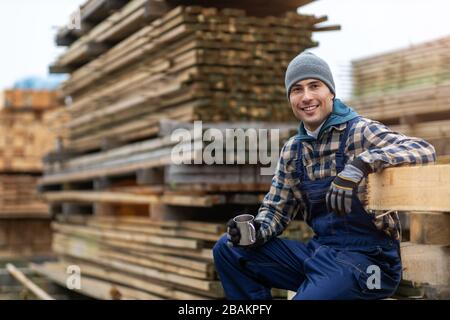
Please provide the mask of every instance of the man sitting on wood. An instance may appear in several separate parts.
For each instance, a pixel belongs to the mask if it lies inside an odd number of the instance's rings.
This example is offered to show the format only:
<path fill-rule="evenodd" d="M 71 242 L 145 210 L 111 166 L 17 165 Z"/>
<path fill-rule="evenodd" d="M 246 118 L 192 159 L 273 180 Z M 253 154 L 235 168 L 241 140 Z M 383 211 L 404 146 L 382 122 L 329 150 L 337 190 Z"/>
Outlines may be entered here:
<path fill-rule="evenodd" d="M 232 218 L 228 224 L 228 232 L 216 244 L 213 250 L 215 265 L 228 299 L 270 299 L 272 287 L 296 291 L 295 299 L 381 299 L 393 295 L 400 281 L 402 268 L 400 257 L 400 224 L 396 213 L 376 215 L 364 209 L 365 179 L 369 173 L 381 171 L 385 168 L 408 164 L 421 164 L 434 162 L 436 157 L 434 147 L 422 139 L 409 137 L 392 131 L 383 124 L 362 117 L 335 97 L 335 88 L 332 74 L 326 62 L 309 52 L 304 52 L 293 59 L 288 66 L 285 77 L 287 96 L 295 116 L 301 121 L 297 135 L 289 139 L 283 147 L 271 187 L 263 202 L 255 219 L 256 241 L 248 246 L 240 246 L 240 232 Z M 307 243 L 276 237 L 282 233 L 298 213 L 312 228 L 316 236 Z"/>

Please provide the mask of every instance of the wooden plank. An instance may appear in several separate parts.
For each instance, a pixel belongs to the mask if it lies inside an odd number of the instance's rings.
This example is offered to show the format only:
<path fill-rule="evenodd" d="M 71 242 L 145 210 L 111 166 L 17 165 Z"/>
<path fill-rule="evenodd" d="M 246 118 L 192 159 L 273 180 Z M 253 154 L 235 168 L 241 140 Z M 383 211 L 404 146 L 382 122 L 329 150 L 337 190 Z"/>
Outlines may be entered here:
<path fill-rule="evenodd" d="M 403 279 L 413 281 L 419 283 L 425 283 L 431 285 L 448 285 L 450 282 L 450 247 L 448 246 L 402 243 L 401 248 L 403 271 Z"/>
<path fill-rule="evenodd" d="M 450 212 L 450 185 L 450 165 L 429 165 L 423 166 L 392 168 L 385 169 L 381 173 L 369 175 L 367 187 L 367 195 L 368 201 L 367 208 L 370 210 L 389 210 L 412 211 L 427 211 Z"/>
<path fill-rule="evenodd" d="M 161 235 L 196 239 L 208 241 L 217 241 L 221 234 L 212 234 L 196 231 L 187 230 L 181 229 L 168 229 L 168 228 L 144 225 L 134 225 L 130 224 L 101 222 L 92 220 L 87 223 L 88 226 L 96 227 L 102 229 L 113 229 L 121 231 L 138 232 L 149 234 Z"/>
<path fill-rule="evenodd" d="M 67 202 L 71 201 L 90 202 L 112 202 L 138 204 L 147 204 L 159 202 L 161 197 L 152 195 L 136 195 L 124 193 L 117 192 L 97 191 L 62 191 L 58 192 L 46 192 L 41 195 L 48 201 L 55 202 Z"/>
<path fill-rule="evenodd" d="M 166 229 L 182 229 L 196 231 L 206 233 L 210 233 L 214 235 L 221 235 L 226 229 L 223 223 L 217 223 L 201 221 L 194 221 L 184 220 L 178 221 L 174 220 L 164 221 L 154 221 L 147 217 L 130 216 L 110 217 L 95 217 L 76 215 L 70 216 L 57 216 L 56 220 L 63 223 L 78 224 L 88 224 L 92 222 L 104 223 L 106 225 L 110 224 L 149 227 L 160 227 Z"/>
<path fill-rule="evenodd" d="M 72 201 L 93 203 L 102 202 L 113 203 L 146 204 L 159 203 L 182 206 L 206 207 L 210 207 L 214 205 L 226 203 L 226 197 L 222 195 L 208 195 L 200 196 L 178 195 L 137 195 L 118 192 L 96 191 L 60 191 L 58 192 L 45 192 L 41 194 L 47 201 L 54 202 L 68 202 Z"/>
<path fill-rule="evenodd" d="M 100 237 L 101 239 L 106 238 L 117 240 L 132 241 L 170 247 L 192 249 L 198 249 L 203 247 L 202 241 L 191 239 L 183 239 L 179 238 L 158 236 L 116 231 L 98 230 L 97 228 L 78 226 L 71 226 L 53 222 L 52 225 L 53 229 L 61 233 L 90 237 Z"/>
<path fill-rule="evenodd" d="M 80 289 L 73 290 L 97 299 L 107 300 L 128 299 L 138 299 L 136 298 L 152 300 L 161 298 L 155 295 L 142 291 L 100 280 L 91 278 L 87 276 L 83 276 L 80 278 L 81 284 Z M 67 265 L 59 263 L 47 263 L 39 265 L 34 263 L 29 266 L 36 272 L 65 287 L 66 287 L 67 275 L 66 271 Z"/>
<path fill-rule="evenodd" d="M 160 262 L 137 255 L 125 254 L 110 250 L 108 251 L 102 252 L 101 256 L 104 258 L 129 263 L 134 265 L 138 265 L 156 269 L 162 271 L 198 279 L 214 279 L 214 273 L 208 273 L 184 267 Z"/>
<path fill-rule="evenodd" d="M 409 213 L 410 221 L 410 242 L 420 244 L 433 244 L 450 246 L 450 213 L 435 213 L 431 214 L 423 213 Z"/>
<path fill-rule="evenodd" d="M 193 300 L 200 300 L 208 299 L 208 297 L 184 291 L 168 286 L 162 285 L 164 284 L 153 283 L 144 278 L 134 275 L 126 274 L 122 272 L 104 268 L 85 262 L 80 263 L 78 260 L 72 260 L 64 260 L 64 263 L 71 264 L 75 263 L 79 265 L 84 274 L 90 276 L 125 285 L 154 294 L 155 294 L 168 299 Z"/>
<path fill-rule="evenodd" d="M 23 285 L 41 300 L 56 300 L 48 294 L 41 288 L 34 283 L 11 263 L 7 263 L 6 266 L 7 271 L 18 281 Z"/>
<path fill-rule="evenodd" d="M 180 257 L 199 259 L 203 261 L 212 262 L 213 260 L 211 249 L 196 249 L 165 247 L 132 241 L 123 241 L 119 239 L 105 238 L 89 238 L 78 235 L 75 236 L 71 235 L 67 235 L 60 233 L 54 234 L 54 238 L 68 245 L 64 247 L 68 251 L 72 245 L 79 248 L 86 248 L 87 243 L 91 243 L 94 241 L 101 241 L 100 244 L 109 247 L 114 247 L 119 250 L 123 250 L 133 252 L 140 254 L 157 254 L 172 255 Z"/>

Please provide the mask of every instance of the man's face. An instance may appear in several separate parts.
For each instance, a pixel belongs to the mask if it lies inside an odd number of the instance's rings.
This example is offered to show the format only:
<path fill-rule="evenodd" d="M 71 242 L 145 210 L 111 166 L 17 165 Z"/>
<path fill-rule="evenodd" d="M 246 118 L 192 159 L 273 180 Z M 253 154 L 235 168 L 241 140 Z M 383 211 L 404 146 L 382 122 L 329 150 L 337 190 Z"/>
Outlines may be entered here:
<path fill-rule="evenodd" d="M 319 80 L 313 79 L 306 79 L 296 83 L 292 88 L 290 92 L 290 103 L 294 114 L 296 118 L 303 122 L 307 129 L 312 131 L 318 128 L 319 125 L 329 116 L 332 111 L 333 103 L 333 95 L 327 86 Z"/>

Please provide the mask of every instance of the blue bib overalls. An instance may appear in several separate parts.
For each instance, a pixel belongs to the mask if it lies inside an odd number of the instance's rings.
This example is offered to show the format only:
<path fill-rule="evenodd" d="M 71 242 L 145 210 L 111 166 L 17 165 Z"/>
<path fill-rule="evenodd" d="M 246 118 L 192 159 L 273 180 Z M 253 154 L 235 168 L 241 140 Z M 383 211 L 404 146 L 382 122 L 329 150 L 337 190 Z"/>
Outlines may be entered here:
<path fill-rule="evenodd" d="M 341 216 L 327 211 L 325 197 L 334 176 L 314 181 L 309 179 L 303 166 L 301 145 L 299 149 L 297 169 L 301 180 L 300 188 L 309 213 L 305 220 L 315 232 L 315 236 L 306 244 L 300 241 L 277 238 L 270 240 L 259 248 L 251 249 L 227 246 L 226 235 L 222 236 L 213 248 L 214 262 L 228 299 L 271 299 L 270 289 L 274 287 L 296 291 L 295 299 L 380 299 L 392 295 L 400 281 L 402 268 L 400 258 L 399 243 L 375 227 L 371 217 L 364 209 L 356 194 L 353 199 L 351 214 Z M 336 171 L 340 172 L 344 167 L 346 160 L 344 152 L 349 129 L 356 118 L 347 122 L 347 127 L 341 138 L 339 148 L 336 154 Z"/>

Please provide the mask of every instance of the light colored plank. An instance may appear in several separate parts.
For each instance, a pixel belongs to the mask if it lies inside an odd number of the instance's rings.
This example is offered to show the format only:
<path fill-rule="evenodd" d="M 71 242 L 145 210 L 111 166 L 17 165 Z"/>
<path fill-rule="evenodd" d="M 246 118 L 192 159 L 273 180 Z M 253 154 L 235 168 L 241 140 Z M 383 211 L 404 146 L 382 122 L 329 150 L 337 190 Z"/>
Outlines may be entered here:
<path fill-rule="evenodd" d="M 426 283 L 430 285 L 448 285 L 450 282 L 450 246 L 414 244 L 408 242 L 401 245 L 401 253 L 403 269 L 403 279 L 421 283 Z"/>
<path fill-rule="evenodd" d="M 450 212 L 450 165 L 429 165 L 422 166 L 391 168 L 385 169 L 381 173 L 369 175 L 367 189 L 368 209 L 373 210 L 389 210 L 412 211 L 427 211 Z"/>
<path fill-rule="evenodd" d="M 410 213 L 410 241 L 413 243 L 423 244 L 427 244 L 450 245 L 450 213 L 435 214 L 419 213 Z"/>

